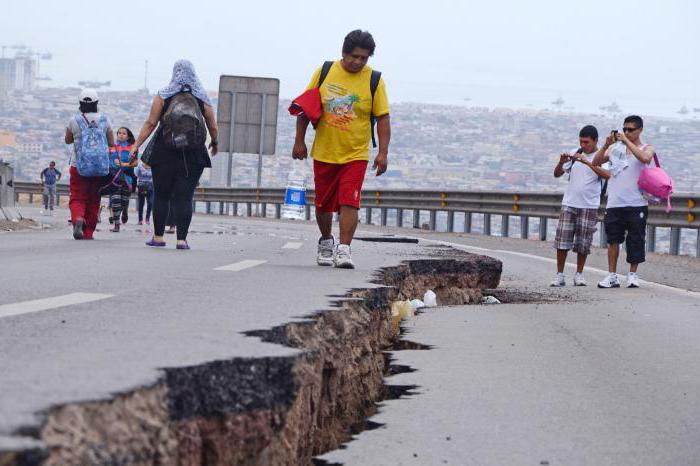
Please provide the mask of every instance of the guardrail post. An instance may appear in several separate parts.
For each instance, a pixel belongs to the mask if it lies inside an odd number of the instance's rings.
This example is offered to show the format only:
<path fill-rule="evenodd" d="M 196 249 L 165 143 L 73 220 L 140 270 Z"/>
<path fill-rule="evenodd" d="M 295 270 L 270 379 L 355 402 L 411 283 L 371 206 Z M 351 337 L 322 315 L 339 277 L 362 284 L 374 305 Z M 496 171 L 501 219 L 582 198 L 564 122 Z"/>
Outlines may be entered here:
<path fill-rule="evenodd" d="M 600 231 L 599 240 L 599 247 L 604 248 L 608 248 L 607 237 L 605 230 L 605 223 L 606 222 L 602 221 L 600 222 L 599 223 L 599 233 Z"/>
<path fill-rule="evenodd" d="M 433 210 L 432 210 L 430 211 L 429 212 L 429 228 L 432 232 L 436 230 L 436 221 L 437 211 Z"/>
<path fill-rule="evenodd" d="M 420 228 L 420 210 L 418 209 L 414 209 L 413 212 L 413 228 Z"/>
<path fill-rule="evenodd" d="M 267 216 L 267 203 L 263 202 L 261 208 L 261 217 L 266 218 Z"/>
<path fill-rule="evenodd" d="M 281 219 L 281 213 L 282 205 L 280 204 L 275 204 L 275 219 Z"/>
<path fill-rule="evenodd" d="M 206 201 L 205 206 L 206 204 L 206 214 L 211 214 L 212 212 L 212 205 L 211 201 Z"/>
<path fill-rule="evenodd" d="M 491 235 L 491 214 L 487 213 L 483 214 L 483 234 L 489 236 Z"/>
<path fill-rule="evenodd" d="M 656 236 L 656 227 L 652 225 L 647 225 L 646 238 L 646 252 L 655 252 Z"/>
<path fill-rule="evenodd" d="M 520 237 L 523 239 L 528 239 L 529 237 L 529 217 L 527 216 L 521 216 L 520 219 Z"/>
<path fill-rule="evenodd" d="M 670 238 L 670 251 L 669 251 L 671 255 L 679 255 L 680 252 L 681 228 L 677 227 L 671 227 Z"/>
<path fill-rule="evenodd" d="M 542 241 L 546 241 L 547 239 L 547 218 L 545 217 L 540 217 L 539 228 L 539 240 Z"/>
<path fill-rule="evenodd" d="M 219 202 L 219 215 L 224 215 L 224 211 L 225 205 L 223 202 Z"/>
<path fill-rule="evenodd" d="M 401 208 L 397 208 L 396 210 L 397 222 L 396 220 L 397 226 L 398 227 L 403 227 L 403 209 Z"/>
<path fill-rule="evenodd" d="M 454 211 L 448 211 L 447 214 L 447 231 L 450 232 L 454 232 Z"/>
<path fill-rule="evenodd" d="M 246 216 L 248 217 L 252 217 L 252 204 L 253 203 L 249 202 L 247 203 L 246 204 Z"/>
<path fill-rule="evenodd" d="M 60 206 L 60 197 L 62 197 L 58 194 L 56 194 L 55 199 L 55 204 L 56 202 L 55 206 Z"/>
<path fill-rule="evenodd" d="M 29 193 L 29 204 L 33 204 L 33 193 Z"/>
<path fill-rule="evenodd" d="M 470 212 L 465 212 L 464 215 L 465 215 L 464 222 L 464 232 L 467 233 L 471 233 L 472 231 L 472 213 Z"/>
<path fill-rule="evenodd" d="M 380 210 L 381 224 L 382 226 L 386 226 L 387 224 L 387 219 L 388 215 L 387 208 L 383 207 Z"/>
<path fill-rule="evenodd" d="M 501 236 L 504 237 L 508 237 L 509 235 L 509 215 L 502 215 L 501 230 Z"/>
<path fill-rule="evenodd" d="M 696 249 L 696 257 L 700 258 L 700 229 L 697 230 Z"/>
<path fill-rule="evenodd" d="M 372 208 L 370 207 L 366 207 L 365 210 L 365 222 L 367 225 L 371 225 L 372 223 Z"/>
<path fill-rule="evenodd" d="M 307 221 L 311 220 L 311 205 L 307 204 L 305 207 L 305 218 Z"/>

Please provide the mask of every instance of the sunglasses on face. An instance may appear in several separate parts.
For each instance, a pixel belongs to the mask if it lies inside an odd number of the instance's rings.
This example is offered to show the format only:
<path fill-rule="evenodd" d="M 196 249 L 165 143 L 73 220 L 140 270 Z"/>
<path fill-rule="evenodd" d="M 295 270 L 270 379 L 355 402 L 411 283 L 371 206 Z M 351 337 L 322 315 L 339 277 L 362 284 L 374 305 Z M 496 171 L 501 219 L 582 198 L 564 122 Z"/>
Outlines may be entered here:
<path fill-rule="evenodd" d="M 635 131 L 640 128 L 623 127 L 623 131 L 626 133 L 630 133 Z"/>

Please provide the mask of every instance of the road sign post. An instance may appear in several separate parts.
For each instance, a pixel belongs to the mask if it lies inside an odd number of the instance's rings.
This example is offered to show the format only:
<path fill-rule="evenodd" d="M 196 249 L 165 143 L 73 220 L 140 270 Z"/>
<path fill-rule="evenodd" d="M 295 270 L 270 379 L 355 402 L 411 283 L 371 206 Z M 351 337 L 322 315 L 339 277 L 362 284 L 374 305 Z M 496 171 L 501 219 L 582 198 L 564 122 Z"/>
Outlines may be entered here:
<path fill-rule="evenodd" d="M 225 184 L 228 188 L 232 185 L 233 167 L 233 154 L 258 154 L 256 188 L 261 188 L 262 176 L 263 155 L 271 155 L 275 153 L 276 143 L 276 133 L 279 97 L 279 80 L 274 78 L 249 77 L 221 75 L 219 86 L 219 97 L 217 111 L 217 121 L 219 128 L 219 151 L 229 154 L 226 166 Z"/>

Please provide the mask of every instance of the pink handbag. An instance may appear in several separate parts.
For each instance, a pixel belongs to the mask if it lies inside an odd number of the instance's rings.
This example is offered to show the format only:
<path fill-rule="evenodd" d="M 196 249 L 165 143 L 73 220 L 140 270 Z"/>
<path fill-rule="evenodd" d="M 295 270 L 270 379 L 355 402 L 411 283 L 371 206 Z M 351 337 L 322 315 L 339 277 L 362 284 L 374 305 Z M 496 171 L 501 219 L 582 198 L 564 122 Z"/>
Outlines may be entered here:
<path fill-rule="evenodd" d="M 656 154 L 654 154 L 655 167 L 649 167 L 644 169 L 641 173 L 638 180 L 638 186 L 643 195 L 649 202 L 657 204 L 665 200 L 667 205 L 666 211 L 668 214 L 671 210 L 671 195 L 673 192 L 673 179 L 661 168 Z"/>

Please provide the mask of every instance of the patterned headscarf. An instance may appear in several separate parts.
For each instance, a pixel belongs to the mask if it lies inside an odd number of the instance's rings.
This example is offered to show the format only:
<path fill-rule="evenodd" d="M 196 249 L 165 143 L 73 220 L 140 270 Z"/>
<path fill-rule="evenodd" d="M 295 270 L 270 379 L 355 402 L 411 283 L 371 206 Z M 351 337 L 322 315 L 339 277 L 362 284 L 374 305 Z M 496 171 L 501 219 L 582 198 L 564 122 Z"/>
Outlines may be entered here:
<path fill-rule="evenodd" d="M 212 105 L 201 82 L 195 72 L 193 64 L 188 60 L 181 59 L 174 63 L 172 77 L 170 83 L 159 91 L 158 95 L 164 99 L 171 97 L 181 91 L 184 85 L 188 85 L 191 89 L 193 95 L 207 104 Z"/>

